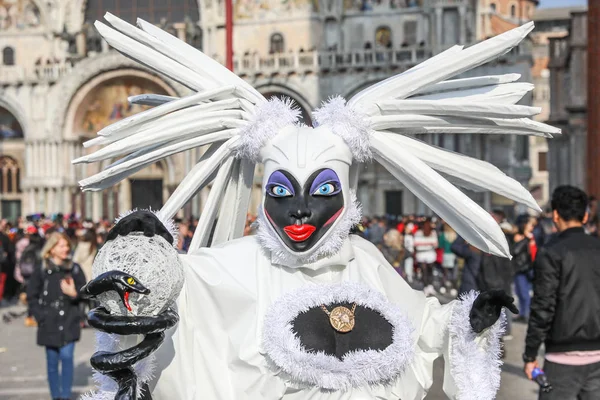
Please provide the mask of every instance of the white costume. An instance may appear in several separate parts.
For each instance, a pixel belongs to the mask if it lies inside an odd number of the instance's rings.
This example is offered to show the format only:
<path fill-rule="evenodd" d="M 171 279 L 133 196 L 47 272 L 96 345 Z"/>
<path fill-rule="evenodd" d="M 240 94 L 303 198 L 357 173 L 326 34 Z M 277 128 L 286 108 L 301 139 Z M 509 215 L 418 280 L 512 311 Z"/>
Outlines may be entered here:
<path fill-rule="evenodd" d="M 461 133 L 534 134 L 549 137 L 560 130 L 527 119 L 540 109 L 515 105 L 533 86 L 516 82 L 518 74 L 450 80 L 450 78 L 509 51 L 534 27 L 531 23 L 464 50 L 458 45 L 403 73 L 360 92 L 348 102 L 336 97 L 314 113 L 317 128 L 297 125 L 299 114 L 289 102 L 273 99 L 268 101 L 248 84 L 194 48 L 142 20 L 138 29 L 107 13 L 112 28 L 97 22 L 100 33 L 114 48 L 198 92 L 182 99 L 148 95 L 137 96 L 130 101 L 157 106 L 105 128 L 85 146 L 100 144 L 106 147 L 75 162 L 93 162 L 125 155 L 102 172 L 81 182 L 83 190 L 102 190 L 151 163 L 175 153 L 210 143 L 209 149 L 157 214 L 168 221 L 199 189 L 214 181 L 188 253 L 181 257 L 186 281 L 176 302 L 180 320 L 157 351 L 155 378 L 149 381 L 154 399 L 423 399 L 432 383 L 433 361 L 442 355 L 446 362 L 444 390 L 452 399 L 493 399 L 500 383 L 499 338 L 502 333 L 503 318 L 477 335 L 469 325 L 469 315 L 476 293 L 446 305 L 410 289 L 372 244 L 348 233 L 361 217 L 354 195 L 359 163 L 375 159 L 474 246 L 499 256 L 510 256 L 505 237 L 491 216 L 454 186 L 493 191 L 537 209 L 537 205 L 527 190 L 488 163 L 427 145 L 408 135 L 434 132 Z M 373 310 L 391 326 L 391 342 L 383 349 L 356 349 L 339 356 L 307 349 L 294 321 L 305 312 L 344 302 L 354 303 L 357 330 L 366 309 Z M 242 237 L 254 169 L 256 162 L 264 163 L 264 199 L 259 211 L 258 236 Z M 208 235 L 216 222 L 212 243 Z M 101 251 L 111 251 L 111 241 Z M 327 217 L 314 223 L 322 213 Z M 129 240 L 127 235 L 113 241 Z"/>

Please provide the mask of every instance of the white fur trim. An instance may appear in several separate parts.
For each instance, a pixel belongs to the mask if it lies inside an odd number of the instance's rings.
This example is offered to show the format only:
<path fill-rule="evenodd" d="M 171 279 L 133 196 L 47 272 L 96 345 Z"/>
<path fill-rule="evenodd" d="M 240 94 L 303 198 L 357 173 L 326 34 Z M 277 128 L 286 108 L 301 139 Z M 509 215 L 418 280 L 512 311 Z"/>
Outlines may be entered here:
<path fill-rule="evenodd" d="M 274 97 L 257 106 L 254 114 L 248 125 L 240 129 L 239 135 L 240 139 L 237 145 L 236 157 L 249 159 L 255 162 L 260 162 L 259 157 L 259 153 L 269 140 L 275 136 L 284 126 L 296 124 L 300 116 L 300 109 L 294 106 L 293 100 L 288 98 L 281 99 Z"/>
<path fill-rule="evenodd" d="M 370 120 L 361 112 L 351 107 L 346 105 L 346 100 L 340 96 L 336 96 L 329 99 L 324 105 L 313 112 L 313 116 L 319 125 L 326 125 L 330 127 L 333 133 L 343 138 L 353 154 L 354 159 L 360 162 L 365 162 L 372 158 L 372 154 L 370 142 L 371 133 Z"/>
<path fill-rule="evenodd" d="M 82 395 L 81 400 L 114 400 L 118 388 L 117 383 L 109 377 L 94 370 L 92 377 L 98 389 Z M 144 384 L 152 379 L 154 375 L 155 363 L 155 357 L 153 353 L 150 356 L 134 364 L 134 369 L 138 378 L 137 383 L 137 393 L 138 399 L 141 395 L 141 391 Z M 111 334 L 100 332 L 96 332 L 96 351 L 104 351 L 112 353 L 125 350 L 127 347 L 121 344 L 121 335 Z"/>
<path fill-rule="evenodd" d="M 505 330 L 506 316 L 504 309 L 499 320 L 494 325 L 477 335 L 471 327 L 469 315 L 473 304 L 478 295 L 476 291 L 471 291 L 462 297 L 460 301 L 454 306 L 449 326 L 449 330 L 451 342 L 450 355 L 451 373 L 458 390 L 457 400 L 491 400 L 495 398 L 500 385 L 502 361 L 500 357 L 501 351 L 500 341 Z"/>
<path fill-rule="evenodd" d="M 289 293 L 283 295 L 272 304 L 265 317 L 263 335 L 263 344 L 268 360 L 283 371 L 285 377 L 296 384 L 322 388 L 328 390 L 345 390 L 372 385 L 385 384 L 398 378 L 412 361 L 414 356 L 414 343 L 413 338 L 415 331 L 410 321 L 397 306 L 389 302 L 384 295 L 364 285 L 354 282 L 344 282 L 339 284 L 329 285 L 311 284 Z M 307 352 L 292 329 L 292 322 L 299 314 L 322 304 L 327 305 L 340 302 L 355 302 L 360 306 L 369 308 L 381 314 L 392 326 L 392 343 L 385 350 L 361 350 L 348 353 L 341 360 L 334 356 L 319 352 Z"/>
<path fill-rule="evenodd" d="M 351 190 L 350 195 L 350 199 L 347 203 L 346 209 L 333 226 L 308 253 L 297 253 L 292 251 L 282 240 L 266 217 L 262 206 L 260 207 L 256 221 L 257 225 L 257 237 L 262 248 L 270 252 L 275 263 L 291 267 L 299 267 L 316 262 L 317 260 L 335 255 L 341 248 L 345 240 L 348 238 L 351 228 L 358 224 L 361 218 L 361 207 L 357 200 L 355 193 Z"/>
<path fill-rule="evenodd" d="M 174 221 L 175 220 L 164 218 L 158 210 L 153 210 L 150 208 L 148 209 L 141 209 L 143 210 L 152 212 L 161 222 L 173 238 L 173 246 L 177 247 L 179 236 L 179 230 Z M 123 218 L 139 210 L 137 208 L 131 210 L 125 211 L 119 214 L 119 216 L 114 220 L 115 225 Z"/>

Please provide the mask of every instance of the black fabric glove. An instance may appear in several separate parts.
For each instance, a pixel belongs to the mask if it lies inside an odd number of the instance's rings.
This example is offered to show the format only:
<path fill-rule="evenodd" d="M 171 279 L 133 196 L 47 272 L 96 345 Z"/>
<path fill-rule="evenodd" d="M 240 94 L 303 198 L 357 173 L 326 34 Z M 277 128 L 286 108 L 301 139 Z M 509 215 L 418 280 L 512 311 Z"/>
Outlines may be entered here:
<path fill-rule="evenodd" d="M 115 239 L 119 235 L 125 236 L 132 232 L 142 232 L 145 236 L 150 237 L 156 235 L 161 236 L 171 244 L 174 244 L 174 238 L 168 230 L 153 212 L 146 210 L 138 210 L 122 218 L 110 231 L 107 236 L 107 241 Z"/>
<path fill-rule="evenodd" d="M 481 292 L 475 300 L 470 312 L 470 324 L 475 333 L 480 333 L 485 329 L 493 325 L 500 317 L 503 306 L 507 308 L 514 314 L 518 314 L 519 311 L 514 304 L 514 298 L 502 290 L 491 290 L 487 291 Z"/>

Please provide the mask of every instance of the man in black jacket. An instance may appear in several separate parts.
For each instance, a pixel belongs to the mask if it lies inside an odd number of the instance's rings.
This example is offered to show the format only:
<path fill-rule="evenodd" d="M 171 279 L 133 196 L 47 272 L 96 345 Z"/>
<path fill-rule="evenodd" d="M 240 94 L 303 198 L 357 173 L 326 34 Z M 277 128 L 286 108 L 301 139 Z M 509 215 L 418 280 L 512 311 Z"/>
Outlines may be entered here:
<path fill-rule="evenodd" d="M 559 232 L 547 245 L 538 251 L 534 266 L 534 295 L 532 301 L 524 358 L 526 375 L 531 379 L 533 370 L 537 367 L 536 357 L 541 344 L 545 343 L 545 355 L 544 370 L 553 390 L 547 393 L 540 392 L 539 400 L 600 399 L 600 240 L 585 234 L 583 226 L 587 219 L 588 198 L 584 192 L 572 186 L 560 186 L 553 192 L 552 199 L 553 220 Z"/>

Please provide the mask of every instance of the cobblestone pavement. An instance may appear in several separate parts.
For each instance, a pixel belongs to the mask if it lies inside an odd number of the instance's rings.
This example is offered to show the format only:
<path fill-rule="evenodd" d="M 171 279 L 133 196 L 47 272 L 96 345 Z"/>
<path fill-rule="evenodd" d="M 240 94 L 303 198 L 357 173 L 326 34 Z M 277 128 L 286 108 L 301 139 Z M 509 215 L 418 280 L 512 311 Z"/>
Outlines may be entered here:
<path fill-rule="evenodd" d="M 0 400 L 46 400 L 50 398 L 46 379 L 45 356 L 42 348 L 35 344 L 36 328 L 28 328 L 23 325 L 23 318 L 20 317 L 9 323 L 0 321 Z M 522 363 L 519 358 L 522 353 L 526 326 L 521 324 L 513 324 L 513 339 L 506 342 L 506 359 L 503 367 L 502 382 L 497 400 L 537 400 L 537 386 L 525 378 L 522 372 Z M 94 335 L 92 330 L 87 329 L 83 331 L 82 340 L 76 344 L 75 359 L 74 399 L 91 388 L 91 369 L 89 365 L 89 359 L 93 351 Z M 435 367 L 434 378 L 434 385 L 426 400 L 439 400 L 446 399 L 441 390 L 441 381 L 443 374 L 443 362 L 438 362 Z M 24 309 L 17 306 L 9 308 L 0 308 L 0 315 L 4 315 L 9 311 L 19 311 Z"/>

